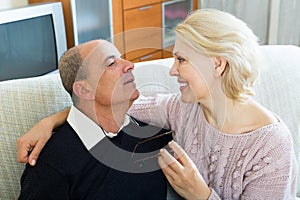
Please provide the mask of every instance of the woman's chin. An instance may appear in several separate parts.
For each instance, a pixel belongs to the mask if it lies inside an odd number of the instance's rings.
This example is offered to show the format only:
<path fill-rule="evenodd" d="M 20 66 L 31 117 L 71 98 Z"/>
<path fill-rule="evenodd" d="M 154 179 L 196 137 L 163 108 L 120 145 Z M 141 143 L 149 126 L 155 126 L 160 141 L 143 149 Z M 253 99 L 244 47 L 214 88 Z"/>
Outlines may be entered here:
<path fill-rule="evenodd" d="M 185 95 L 181 94 L 181 98 L 182 102 L 187 103 L 192 103 L 193 102 L 190 98 Z"/>
<path fill-rule="evenodd" d="M 131 93 L 130 100 L 134 101 L 135 100 L 139 97 L 140 94 L 138 90 L 136 89 Z"/>
<path fill-rule="evenodd" d="M 181 98 L 182 102 L 187 103 L 192 103 L 197 102 L 197 98 L 192 94 L 188 92 L 182 91 L 181 92 Z"/>

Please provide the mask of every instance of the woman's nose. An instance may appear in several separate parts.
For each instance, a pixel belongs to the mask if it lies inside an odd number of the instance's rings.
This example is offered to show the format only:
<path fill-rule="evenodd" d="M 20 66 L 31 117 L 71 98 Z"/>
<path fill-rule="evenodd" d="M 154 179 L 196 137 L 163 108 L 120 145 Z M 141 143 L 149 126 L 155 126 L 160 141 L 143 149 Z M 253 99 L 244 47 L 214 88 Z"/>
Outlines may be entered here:
<path fill-rule="evenodd" d="M 177 65 L 175 60 L 169 72 L 170 77 L 171 76 L 175 76 L 179 75 Z"/>

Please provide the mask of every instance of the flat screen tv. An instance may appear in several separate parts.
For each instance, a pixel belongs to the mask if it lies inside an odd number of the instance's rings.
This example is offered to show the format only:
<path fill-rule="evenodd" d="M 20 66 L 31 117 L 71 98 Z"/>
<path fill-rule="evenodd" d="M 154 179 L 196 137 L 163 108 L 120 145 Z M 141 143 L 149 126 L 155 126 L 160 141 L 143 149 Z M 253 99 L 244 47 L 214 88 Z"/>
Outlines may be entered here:
<path fill-rule="evenodd" d="M 35 4 L 23 7 L 7 10 L 0 10 L 0 81 L 12 79 L 32 77 L 46 74 L 55 70 L 58 68 L 58 62 L 61 56 L 67 48 L 66 41 L 66 37 L 62 6 L 60 2 L 52 3 Z"/>

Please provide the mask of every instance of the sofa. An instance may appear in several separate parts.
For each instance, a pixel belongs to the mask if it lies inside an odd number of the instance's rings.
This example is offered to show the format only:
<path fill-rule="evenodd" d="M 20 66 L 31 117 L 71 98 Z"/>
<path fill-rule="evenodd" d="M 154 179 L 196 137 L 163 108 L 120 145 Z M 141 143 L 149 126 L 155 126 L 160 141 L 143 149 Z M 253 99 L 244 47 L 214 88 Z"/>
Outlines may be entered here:
<path fill-rule="evenodd" d="M 43 76 L 5 81 L 0 82 L 0 154 L 0 199 L 16 199 L 20 190 L 19 180 L 25 165 L 17 162 L 16 157 L 17 150 L 16 145 L 17 138 L 28 130 L 36 123 L 43 118 L 54 113 L 64 109 L 71 105 L 71 100 L 67 93 L 63 88 L 58 73 L 53 73 Z M 299 63 L 300 55 L 300 48 L 296 46 L 281 45 L 275 45 L 271 46 L 261 46 L 265 61 L 261 69 L 261 75 L 255 87 L 256 94 L 254 98 L 278 115 L 283 119 L 289 128 L 292 134 L 294 142 L 294 147 L 298 163 L 300 162 L 300 67 Z M 162 93 L 179 92 L 176 78 L 169 77 L 168 73 L 169 69 L 173 62 L 172 58 L 136 63 L 134 72 L 137 86 L 143 95 L 150 95 L 158 92 Z M 298 185 L 297 196 L 300 197 L 300 179 L 298 176 Z M 175 199 L 175 195 L 171 191 L 167 199 Z"/>

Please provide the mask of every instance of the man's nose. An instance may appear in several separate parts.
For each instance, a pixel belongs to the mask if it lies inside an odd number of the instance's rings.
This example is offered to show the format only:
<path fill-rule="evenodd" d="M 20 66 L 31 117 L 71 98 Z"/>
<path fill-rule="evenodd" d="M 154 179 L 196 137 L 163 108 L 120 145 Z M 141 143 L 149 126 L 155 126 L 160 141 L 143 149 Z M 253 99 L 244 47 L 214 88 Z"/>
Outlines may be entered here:
<path fill-rule="evenodd" d="M 130 61 L 123 59 L 121 60 L 122 62 L 123 71 L 124 73 L 130 70 L 133 70 L 134 68 L 134 64 Z"/>

